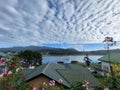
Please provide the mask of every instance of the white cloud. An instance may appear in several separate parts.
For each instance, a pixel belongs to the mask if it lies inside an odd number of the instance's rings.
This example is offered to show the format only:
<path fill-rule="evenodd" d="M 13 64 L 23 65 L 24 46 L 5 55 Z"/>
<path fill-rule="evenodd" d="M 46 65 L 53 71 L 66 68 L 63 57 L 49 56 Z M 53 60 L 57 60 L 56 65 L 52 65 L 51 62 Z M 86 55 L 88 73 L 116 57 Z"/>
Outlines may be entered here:
<path fill-rule="evenodd" d="M 11 0 L 13 1 L 7 0 L 1 0 L 0 3 L 0 19 L 1 17 L 0 24 L 0 39 L 3 45 L 6 42 L 11 43 L 17 45 L 28 45 L 32 44 L 37 45 L 48 43 L 68 43 L 72 44 L 89 43 L 98 43 L 103 41 L 106 36 L 112 36 L 115 40 L 120 41 L 120 1 L 118 0 L 104 0 L 100 1 L 96 0 L 60 0 L 57 2 L 53 0 Z"/>

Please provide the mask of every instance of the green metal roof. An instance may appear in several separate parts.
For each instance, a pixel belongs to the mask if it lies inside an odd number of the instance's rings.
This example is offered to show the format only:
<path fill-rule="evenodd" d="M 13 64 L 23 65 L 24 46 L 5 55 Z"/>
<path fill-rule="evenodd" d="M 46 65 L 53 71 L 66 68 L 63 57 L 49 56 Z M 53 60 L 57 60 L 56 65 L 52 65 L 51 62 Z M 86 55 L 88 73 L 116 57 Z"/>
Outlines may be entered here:
<path fill-rule="evenodd" d="M 35 69 L 32 69 L 32 71 L 28 70 L 30 69 L 26 70 L 26 71 L 24 75 L 27 79 L 28 80 L 32 79 L 33 78 L 42 74 L 56 81 L 58 81 L 60 79 L 64 80 L 63 81 L 63 85 L 67 86 L 68 87 L 69 87 L 69 83 L 65 81 L 63 77 L 55 70 L 60 69 L 65 69 L 65 67 L 63 65 L 59 64 L 51 63 L 47 63 L 49 64 L 44 64 L 40 66 Z"/>
<path fill-rule="evenodd" d="M 112 62 L 116 62 L 120 63 L 120 53 L 110 53 L 110 61 Z M 108 55 L 109 54 L 105 55 L 98 60 L 109 61 L 108 59 Z"/>
<path fill-rule="evenodd" d="M 97 79 L 95 78 L 94 77 L 89 70 L 79 65 L 71 64 L 61 64 L 51 63 L 47 63 L 49 64 L 44 64 L 34 69 L 30 70 L 29 69 L 25 72 L 24 76 L 28 79 L 26 80 L 29 80 L 33 78 L 42 74 L 56 81 L 59 81 L 57 80 L 62 79 L 63 81 L 63 85 L 67 86 L 68 87 L 70 86 L 70 82 L 71 83 L 74 81 L 81 81 L 88 80 L 91 84 L 96 85 L 100 84 L 99 83 Z"/>
<path fill-rule="evenodd" d="M 34 69 L 32 69 L 28 68 L 24 73 L 24 75 L 27 79 L 28 80 L 33 78 L 39 75 L 40 75 L 47 65 L 46 63 L 46 65 L 42 65 Z"/>
<path fill-rule="evenodd" d="M 94 78 L 92 74 L 87 71 L 87 73 L 85 69 L 85 71 L 81 70 L 73 70 L 67 69 L 65 70 L 59 70 L 60 74 L 70 83 L 79 82 L 84 82 L 85 79 L 86 81 L 87 79 L 88 83 L 89 81 L 92 86 L 96 86 L 100 84 L 98 80 L 95 78 Z"/>
<path fill-rule="evenodd" d="M 8 55 L 2 52 L 0 52 L 0 56 L 4 57 Z"/>

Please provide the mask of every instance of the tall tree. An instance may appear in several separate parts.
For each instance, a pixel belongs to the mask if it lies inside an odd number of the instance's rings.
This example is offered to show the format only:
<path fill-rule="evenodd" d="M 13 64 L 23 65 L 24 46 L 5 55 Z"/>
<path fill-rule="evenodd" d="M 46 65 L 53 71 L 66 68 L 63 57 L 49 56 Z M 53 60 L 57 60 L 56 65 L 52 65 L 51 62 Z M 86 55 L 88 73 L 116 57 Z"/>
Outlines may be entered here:
<path fill-rule="evenodd" d="M 21 59 L 21 61 L 22 61 L 29 66 L 38 66 L 42 64 L 42 57 L 41 53 L 34 51 L 28 50 L 24 50 L 26 51 L 22 51 L 18 53 L 18 55 Z"/>

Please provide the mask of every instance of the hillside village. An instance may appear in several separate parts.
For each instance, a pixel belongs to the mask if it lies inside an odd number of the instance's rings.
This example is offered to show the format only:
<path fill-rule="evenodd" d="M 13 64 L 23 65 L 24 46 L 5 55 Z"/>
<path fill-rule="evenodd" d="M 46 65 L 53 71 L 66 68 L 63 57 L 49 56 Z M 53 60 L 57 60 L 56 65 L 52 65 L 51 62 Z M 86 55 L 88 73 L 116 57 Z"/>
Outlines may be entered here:
<path fill-rule="evenodd" d="M 0 90 L 120 90 L 120 0 L 0 0 Z"/>
<path fill-rule="evenodd" d="M 0 52 L 0 58 L 1 56 L 0 63 L 0 68 L 1 80 L 3 79 L 1 78 L 6 78 L 6 75 L 8 78 L 10 73 L 11 77 L 13 73 L 19 73 L 17 72 L 12 72 L 15 68 L 18 69 L 18 67 L 15 67 L 14 64 L 17 63 L 21 63 L 17 66 L 22 67 L 22 77 L 18 78 L 21 83 L 21 78 L 25 77 L 24 78 L 25 82 L 28 83 L 29 83 L 29 85 L 37 89 L 29 89 L 32 90 L 43 90 L 39 88 L 48 88 L 48 87 L 41 84 L 46 83 L 44 84 L 48 85 L 52 83 L 54 88 L 58 88 L 54 90 L 58 90 L 69 90 L 71 87 L 71 85 L 80 82 L 78 87 L 76 85 L 71 88 L 77 88 L 81 88 L 80 90 L 87 88 L 89 88 L 89 90 L 91 90 L 94 88 L 95 90 L 99 90 L 99 89 L 95 89 L 97 86 L 97 88 L 101 88 L 100 90 L 104 90 L 102 88 L 107 87 L 108 87 L 106 83 L 106 85 L 104 85 L 104 81 L 101 82 L 100 77 L 105 78 L 111 77 L 111 73 L 110 66 L 112 66 L 114 71 L 114 77 L 119 77 L 120 72 L 119 63 L 119 55 L 120 57 L 119 53 L 111 53 L 111 62 L 108 61 L 107 55 L 102 56 L 104 57 L 99 58 L 100 63 L 95 63 L 95 65 L 92 65 L 90 62 L 90 65 L 87 64 L 74 61 L 73 61 L 70 63 L 59 62 L 57 63 L 50 63 L 42 64 L 38 66 L 31 65 L 28 67 L 26 67 L 19 61 L 12 60 L 12 57 L 14 57 L 14 55 L 10 53 L 7 54 Z M 84 86 L 84 82 L 88 82 L 90 83 L 86 86 Z M 9 66 L 5 63 L 9 63 L 10 65 L 10 67 L 8 67 Z M 118 68 L 117 66 L 114 68 L 115 65 L 118 65 Z M 116 69 L 117 67 L 117 71 L 115 71 Z M 61 89 L 61 85 L 62 85 L 62 89 Z M 89 58 L 89 56 L 86 57 Z M 9 69 L 10 68 L 12 69 L 9 70 Z M 10 71 L 8 72 L 8 70 Z M 59 81 L 60 79 L 60 83 Z M 74 90 L 76 89 L 72 89 Z M 118 90 L 117 88 L 116 90 Z M 43 86 L 40 86 L 41 85 Z"/>

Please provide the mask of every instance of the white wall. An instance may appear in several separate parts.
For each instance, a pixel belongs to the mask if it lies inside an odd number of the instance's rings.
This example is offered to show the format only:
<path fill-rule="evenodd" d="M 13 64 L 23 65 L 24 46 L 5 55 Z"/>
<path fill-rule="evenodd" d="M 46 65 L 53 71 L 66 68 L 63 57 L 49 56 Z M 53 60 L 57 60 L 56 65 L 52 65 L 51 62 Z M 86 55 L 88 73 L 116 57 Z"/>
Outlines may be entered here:
<path fill-rule="evenodd" d="M 106 71 L 110 72 L 110 66 L 111 64 L 107 62 L 102 62 L 101 65 L 102 69 Z"/>

